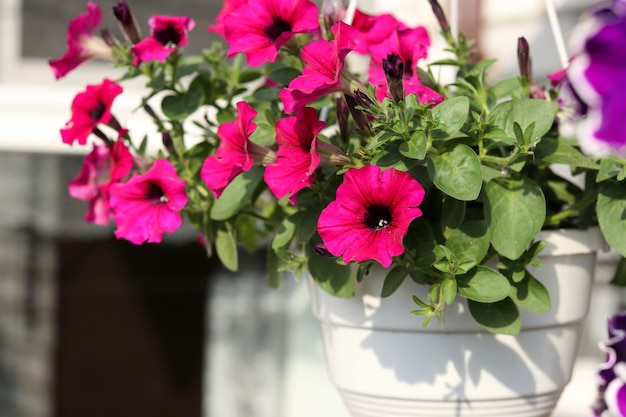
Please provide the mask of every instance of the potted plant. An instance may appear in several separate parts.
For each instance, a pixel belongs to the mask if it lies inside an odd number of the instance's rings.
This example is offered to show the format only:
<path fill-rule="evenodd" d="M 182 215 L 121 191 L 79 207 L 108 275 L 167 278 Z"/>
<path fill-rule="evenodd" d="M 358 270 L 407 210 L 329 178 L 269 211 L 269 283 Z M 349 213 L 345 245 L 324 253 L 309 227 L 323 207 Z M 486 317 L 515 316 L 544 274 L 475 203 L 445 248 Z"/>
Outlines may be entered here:
<path fill-rule="evenodd" d="M 268 283 L 277 287 L 285 270 L 310 277 L 314 313 L 321 319 L 327 348 L 338 348 L 339 356 L 328 353 L 328 364 L 343 364 L 343 370 L 332 373 L 354 415 L 370 415 L 385 403 L 384 415 L 406 415 L 407 410 L 423 409 L 434 400 L 421 396 L 425 386 L 448 388 L 437 398 L 438 415 L 484 415 L 484 389 L 497 393 L 501 411 L 534 408 L 537 417 L 548 414 L 569 378 L 583 319 L 587 312 L 595 252 L 603 241 L 626 256 L 626 162 L 619 103 L 602 70 L 619 75 L 626 64 L 599 65 L 607 51 L 601 47 L 624 41 L 610 29 L 625 18 L 615 3 L 597 11 L 569 68 L 554 74 L 555 85 L 546 88 L 534 85 L 527 42 L 519 38 L 520 76 L 489 80 L 490 59 L 475 59 L 471 41 L 453 34 L 437 1 L 430 1 L 451 57 L 423 66 L 431 39 L 424 27 L 408 27 L 389 14 L 374 16 L 349 8 L 318 7 L 308 0 L 227 0 L 211 30 L 226 39 L 194 57 L 183 51 L 194 24 L 192 17 L 155 15 L 149 20 L 150 34 L 142 37 L 126 2 L 112 8 L 126 38 L 119 40 L 106 30 L 98 34 L 101 10 L 94 2 L 68 26 L 66 55 L 49 62 L 58 79 L 92 57 L 110 60 L 121 74 L 87 86 L 72 102 L 72 116 L 60 134 L 67 145 L 94 143 L 81 172 L 69 185 L 70 194 L 89 203 L 86 220 L 96 224 L 116 223 L 115 236 L 138 244 L 157 243 L 187 220 L 196 228 L 209 255 L 218 257 L 228 269 L 238 270 L 238 246 L 251 250 L 268 244 Z M 145 91 L 136 107 L 151 116 L 160 144 L 153 145 L 154 135 L 137 138 L 115 115 L 114 101 L 123 91 L 123 81 L 143 79 Z M 352 73 L 345 59 L 350 53 L 370 56 L 366 73 Z M 408 350 L 413 366 L 381 353 L 390 340 L 393 355 Z M 455 77 L 447 82 L 436 77 L 441 66 L 454 69 Z M 378 361 L 378 371 L 361 371 L 368 356 Z M 347 301 L 357 312 L 331 310 Z M 413 330 L 423 330 L 417 342 L 404 339 Z M 450 334 L 455 330 L 472 335 L 468 342 Z M 546 342 L 537 354 L 530 351 L 541 340 Z M 394 311 L 399 310 L 408 323 L 401 325 Z M 577 269 L 585 269 L 582 279 L 570 276 Z M 548 375 L 546 366 L 556 368 L 558 376 Z M 552 345 L 558 336 L 568 348 Z M 562 244 L 576 243 L 571 253 Z M 504 378 L 513 368 L 515 379 Z M 372 336 L 378 326 L 384 335 Z M 345 327 L 353 334 L 338 334 Z"/>

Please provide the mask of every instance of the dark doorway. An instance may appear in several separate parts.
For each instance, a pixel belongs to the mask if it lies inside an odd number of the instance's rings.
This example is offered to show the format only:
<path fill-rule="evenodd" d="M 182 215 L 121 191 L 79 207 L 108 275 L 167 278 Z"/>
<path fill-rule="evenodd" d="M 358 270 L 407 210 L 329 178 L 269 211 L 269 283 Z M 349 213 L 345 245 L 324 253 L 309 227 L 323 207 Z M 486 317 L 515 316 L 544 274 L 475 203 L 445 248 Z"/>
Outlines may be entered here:
<path fill-rule="evenodd" d="M 56 417 L 200 417 L 202 413 L 203 346 L 205 341 L 205 309 L 207 282 L 211 267 L 204 251 L 197 243 L 135 246 L 126 242 L 111 240 L 63 240 L 59 242 L 59 267 L 57 277 L 57 325 L 54 396 Z"/>

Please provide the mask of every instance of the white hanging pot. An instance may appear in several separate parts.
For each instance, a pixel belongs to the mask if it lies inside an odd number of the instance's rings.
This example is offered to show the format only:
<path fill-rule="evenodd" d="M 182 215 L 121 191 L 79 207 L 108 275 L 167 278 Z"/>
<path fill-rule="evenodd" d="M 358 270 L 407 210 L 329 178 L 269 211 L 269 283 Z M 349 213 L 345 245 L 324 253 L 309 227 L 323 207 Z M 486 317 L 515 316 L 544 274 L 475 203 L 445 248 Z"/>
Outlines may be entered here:
<path fill-rule="evenodd" d="M 309 277 L 309 284 L 313 314 L 320 321 L 329 374 L 353 417 L 434 417 L 501 416 L 547 417 L 555 407 L 562 391 L 570 379 L 581 335 L 583 321 L 588 312 L 596 254 L 602 243 L 599 230 L 588 231 L 570 230 L 543 232 L 540 237 L 548 243 L 539 258 L 544 267 L 531 270 L 532 274 L 546 286 L 551 297 L 552 310 L 544 315 L 522 311 L 522 329 L 517 336 L 497 335 L 490 333 L 475 323 L 468 310 L 465 300 L 460 298 L 447 308 L 444 328 L 434 322 L 424 329 L 421 325 L 422 318 L 408 313 L 416 308 L 411 296 L 415 294 L 422 299 L 427 299 L 425 286 L 418 285 L 408 278 L 391 297 L 380 299 L 384 274 L 367 276 L 357 285 L 355 298 L 343 299 L 327 294 Z"/>

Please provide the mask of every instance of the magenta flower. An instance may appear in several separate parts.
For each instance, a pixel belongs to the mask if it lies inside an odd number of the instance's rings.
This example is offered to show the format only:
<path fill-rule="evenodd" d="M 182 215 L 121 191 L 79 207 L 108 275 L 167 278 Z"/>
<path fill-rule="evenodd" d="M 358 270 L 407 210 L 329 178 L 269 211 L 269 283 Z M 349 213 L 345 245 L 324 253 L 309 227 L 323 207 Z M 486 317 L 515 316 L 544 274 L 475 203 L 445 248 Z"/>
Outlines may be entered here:
<path fill-rule="evenodd" d="M 222 20 L 224 36 L 230 46 L 228 58 L 242 52 L 246 55 L 248 64 L 252 66 L 257 66 L 269 62 L 274 62 L 281 47 L 296 34 L 312 32 L 319 30 L 318 9 L 316 4 L 308 0 L 254 0 L 241 7 L 237 8 L 236 12 L 227 14 Z"/>
<path fill-rule="evenodd" d="M 622 1 L 614 0 L 609 5 L 599 8 L 582 24 L 577 27 L 576 32 L 582 43 L 576 48 L 567 71 L 567 80 L 563 83 L 565 88 L 565 99 L 571 100 L 573 109 L 576 113 L 570 124 L 563 123 L 564 130 L 573 129 L 580 142 L 581 148 L 586 152 L 593 155 L 602 156 L 612 153 L 626 154 L 626 125 L 624 117 L 626 110 L 626 98 L 620 88 L 616 88 L 616 80 L 622 80 L 626 75 L 626 51 L 623 47 L 626 43 L 626 4 Z"/>
<path fill-rule="evenodd" d="M 257 125 L 252 121 L 258 113 L 247 103 L 242 101 L 237 103 L 238 114 L 235 121 L 224 123 L 220 125 L 217 132 L 220 142 L 215 155 L 210 156 L 204 161 L 200 175 L 202 179 L 207 185 L 210 191 L 218 198 L 231 181 L 242 172 L 250 170 L 255 162 L 260 162 L 272 152 L 248 140 L 250 136 L 256 129 Z"/>
<path fill-rule="evenodd" d="M 430 39 L 424 27 L 409 28 L 397 26 L 385 41 L 369 47 L 372 56 L 369 73 L 369 82 L 377 88 L 376 92 L 378 100 L 382 101 L 385 97 L 390 97 L 383 67 L 383 60 L 387 58 L 389 54 L 394 54 L 402 60 L 404 67 L 403 83 L 406 94 L 416 94 L 421 104 L 429 103 L 438 104 L 445 98 L 433 90 L 421 84 L 418 74 L 417 67 L 419 60 L 427 57 L 427 49 L 430 44 Z"/>
<path fill-rule="evenodd" d="M 313 42 L 305 46 L 302 51 L 302 58 L 305 64 L 302 74 L 291 81 L 288 87 L 281 91 L 280 96 L 287 114 L 291 114 L 298 108 L 313 102 L 322 97 L 338 91 L 352 96 L 354 91 L 358 89 L 366 93 L 366 89 L 358 79 L 344 68 L 344 63 L 346 55 L 355 48 L 358 30 L 340 21 L 331 28 L 335 38 L 331 41 L 323 40 Z"/>
<path fill-rule="evenodd" d="M 598 372 L 599 382 L 599 394 L 597 402 L 593 407 L 593 417 L 607 416 L 607 409 L 611 417 L 626 416 L 626 312 L 621 312 L 614 315 L 608 319 L 608 340 L 599 346 L 607 353 L 605 362 L 601 365 Z"/>
<path fill-rule="evenodd" d="M 131 49 L 134 58 L 132 64 L 136 66 L 145 61 L 156 60 L 163 62 L 172 52 L 175 48 L 184 46 L 188 44 L 187 33 L 192 30 L 195 25 L 194 20 L 188 17 L 166 16 L 152 16 L 149 20 L 149 24 L 151 28 L 151 35 L 134 45 Z"/>
<path fill-rule="evenodd" d="M 215 20 L 216 21 L 215 25 L 209 26 L 207 31 L 219 34 L 225 38 L 224 25 L 224 19 L 229 15 L 236 11 L 240 6 L 247 4 L 248 0 L 225 0 L 222 8 L 218 14 Z"/>
<path fill-rule="evenodd" d="M 106 225 L 114 216 L 109 204 L 109 189 L 112 185 L 120 182 L 131 171 L 133 164 L 133 158 L 129 150 L 121 139 L 122 133 L 119 139 L 110 148 L 104 145 L 94 145 L 94 149 L 85 157 L 81 171 L 78 176 L 69 183 L 68 188 L 69 194 L 74 198 L 88 202 L 88 210 L 84 217 L 85 221 L 99 225 Z"/>
<path fill-rule="evenodd" d="M 100 123 L 105 124 L 110 122 L 112 118 L 111 107 L 114 100 L 123 90 L 120 85 L 108 79 L 104 79 L 102 83 L 98 85 L 87 85 L 86 89 L 75 96 L 71 105 L 72 117 L 60 131 L 63 142 L 72 145 L 76 140 L 81 145 L 86 144 L 88 137 Z"/>
<path fill-rule="evenodd" d="M 48 61 L 51 68 L 56 79 L 60 79 L 72 70 L 84 62 L 96 57 L 112 60 L 113 56 L 110 46 L 100 37 L 94 35 L 94 32 L 101 23 L 102 18 L 99 6 L 93 2 L 88 2 L 86 12 L 79 15 L 70 22 L 66 33 L 67 51 L 62 57 L 54 59 Z"/>
<path fill-rule="evenodd" d="M 114 220 L 117 226 L 115 234 L 118 239 L 123 238 L 135 244 L 141 244 L 145 242 L 157 243 L 161 241 L 165 232 L 173 233 L 182 223 L 182 219 L 179 213 L 185 206 L 188 200 L 185 190 L 185 180 L 180 180 L 174 167 L 167 159 L 157 159 L 149 170 L 142 175 L 134 174 L 130 180 L 124 183 L 113 184 L 110 188 L 110 206 L 114 212 Z"/>
<path fill-rule="evenodd" d="M 391 14 L 370 15 L 356 9 L 352 25 L 359 30 L 358 42 L 355 48 L 355 52 L 362 54 L 370 53 L 370 47 L 381 43 L 387 40 L 397 28 L 406 28 L 406 25 L 399 21 Z"/>
<path fill-rule="evenodd" d="M 298 110 L 296 115 L 281 119 L 276 126 L 276 140 L 279 148 L 276 154 L 276 161 L 265 168 L 265 182 L 278 199 L 289 194 L 291 203 L 295 205 L 296 195 L 298 191 L 313 184 L 314 178 L 314 172 L 320 163 L 320 156 L 316 150 L 316 145 L 319 141 L 317 136 L 326 124 L 318 120 L 316 109 L 306 107 Z"/>
<path fill-rule="evenodd" d="M 404 252 L 403 239 L 412 220 L 423 215 L 418 207 L 424 197 L 424 189 L 410 174 L 391 168 L 381 172 L 380 168 L 371 164 L 359 169 L 350 169 L 345 173 L 343 182 L 337 190 L 336 197 L 321 213 L 318 222 L 318 232 L 327 250 L 334 256 L 342 256 L 345 263 L 352 261 L 377 260 L 384 268 L 392 264 L 392 257 L 400 255 Z"/>

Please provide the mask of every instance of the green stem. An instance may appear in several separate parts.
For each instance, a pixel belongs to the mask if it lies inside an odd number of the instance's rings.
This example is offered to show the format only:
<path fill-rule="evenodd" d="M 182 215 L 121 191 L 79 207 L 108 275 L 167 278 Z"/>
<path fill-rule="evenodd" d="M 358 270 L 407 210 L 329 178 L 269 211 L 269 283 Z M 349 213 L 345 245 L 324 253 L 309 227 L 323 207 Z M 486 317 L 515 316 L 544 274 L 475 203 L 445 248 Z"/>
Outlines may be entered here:
<path fill-rule="evenodd" d="M 546 219 L 545 224 L 550 226 L 557 225 L 562 221 L 571 216 L 579 212 L 588 206 L 596 200 L 598 195 L 597 191 L 587 195 L 587 196 L 569 208 L 553 215 Z"/>

